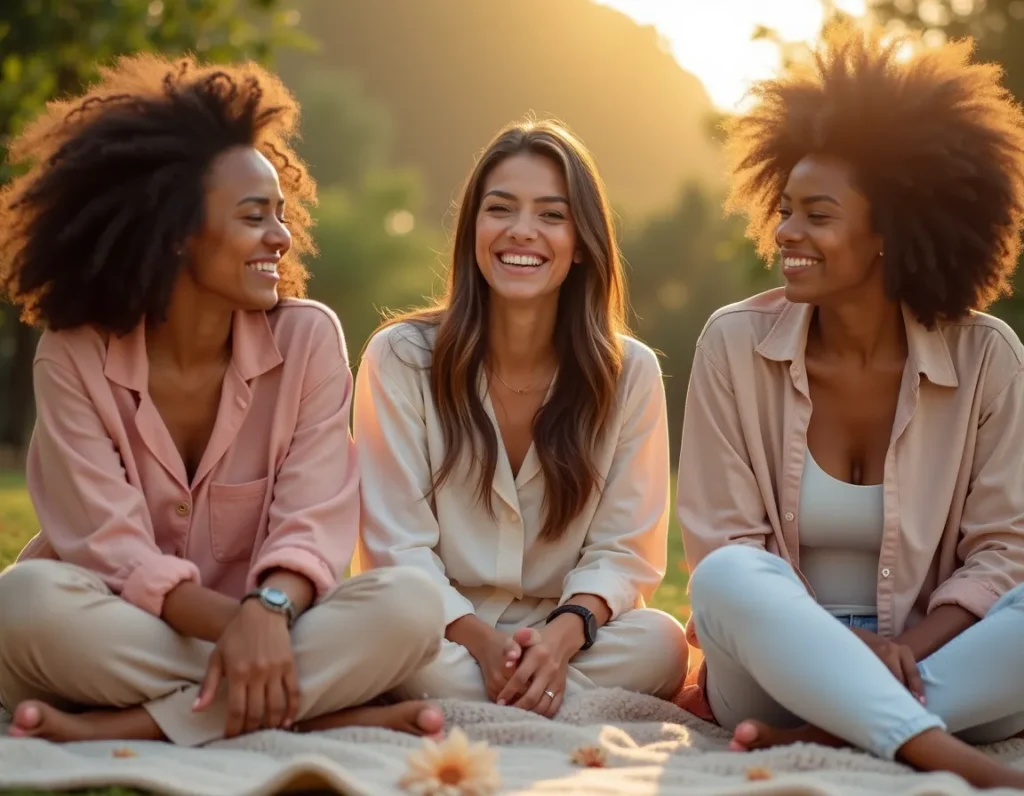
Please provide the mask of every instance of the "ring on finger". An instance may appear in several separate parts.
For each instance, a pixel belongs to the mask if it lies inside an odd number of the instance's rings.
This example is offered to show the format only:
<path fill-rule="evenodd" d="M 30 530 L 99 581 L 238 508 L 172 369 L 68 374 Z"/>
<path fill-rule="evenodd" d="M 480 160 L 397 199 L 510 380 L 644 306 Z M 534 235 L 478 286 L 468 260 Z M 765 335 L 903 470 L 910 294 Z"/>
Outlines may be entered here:
<path fill-rule="evenodd" d="M 553 700 L 556 696 L 556 695 L 553 691 L 549 690 L 545 690 L 543 693 L 548 697 Z"/>

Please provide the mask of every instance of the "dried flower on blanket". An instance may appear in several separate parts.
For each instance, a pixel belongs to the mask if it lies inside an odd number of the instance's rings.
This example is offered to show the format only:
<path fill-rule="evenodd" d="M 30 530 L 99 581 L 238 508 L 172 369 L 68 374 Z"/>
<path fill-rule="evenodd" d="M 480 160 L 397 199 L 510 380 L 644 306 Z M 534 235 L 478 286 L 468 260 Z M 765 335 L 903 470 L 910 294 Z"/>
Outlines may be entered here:
<path fill-rule="evenodd" d="M 439 744 L 424 738 L 423 747 L 408 756 L 406 772 L 399 782 L 401 787 L 419 796 L 489 796 L 497 791 L 500 786 L 500 780 L 497 764 L 498 753 L 485 742 L 470 743 L 465 733 L 459 728 L 453 728 L 446 739 Z"/>
<path fill-rule="evenodd" d="M 751 781 L 768 780 L 773 778 L 773 772 L 768 768 L 760 766 L 748 768 L 746 774 L 747 779 Z"/>
<path fill-rule="evenodd" d="M 132 758 L 138 756 L 137 752 L 127 747 L 120 747 L 112 750 L 111 754 L 115 758 Z"/>
<path fill-rule="evenodd" d="M 601 768 L 605 767 L 607 762 L 607 754 L 603 748 L 596 746 L 581 746 L 572 751 L 570 758 L 573 764 L 586 767 Z"/>

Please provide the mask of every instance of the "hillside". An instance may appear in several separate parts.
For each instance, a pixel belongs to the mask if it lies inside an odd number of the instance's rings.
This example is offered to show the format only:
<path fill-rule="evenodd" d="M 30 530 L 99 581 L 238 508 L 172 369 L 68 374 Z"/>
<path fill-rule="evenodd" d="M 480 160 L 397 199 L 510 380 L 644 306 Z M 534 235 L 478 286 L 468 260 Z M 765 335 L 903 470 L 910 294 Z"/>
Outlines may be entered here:
<path fill-rule="evenodd" d="M 721 160 L 706 133 L 712 106 L 698 79 L 682 70 L 662 46 L 653 28 L 642 28 L 618 11 L 584 0 L 517 0 L 512 4 L 466 0 L 304 0 L 301 27 L 322 43 L 318 54 L 284 53 L 277 66 L 289 84 L 309 69 L 343 68 L 358 76 L 367 96 L 385 105 L 393 118 L 393 161 L 421 169 L 425 177 L 427 217 L 439 219 L 456 194 L 476 152 L 500 125 L 530 113 L 556 116 L 566 121 L 594 151 L 618 209 L 633 217 L 669 204 L 684 179 L 718 180 Z"/>

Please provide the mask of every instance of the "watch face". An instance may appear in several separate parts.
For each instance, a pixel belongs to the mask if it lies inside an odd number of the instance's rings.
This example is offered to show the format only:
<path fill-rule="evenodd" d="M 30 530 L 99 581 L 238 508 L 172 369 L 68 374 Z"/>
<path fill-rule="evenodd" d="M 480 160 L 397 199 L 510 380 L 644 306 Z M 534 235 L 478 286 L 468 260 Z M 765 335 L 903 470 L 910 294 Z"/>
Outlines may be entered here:
<path fill-rule="evenodd" d="M 288 596 L 281 591 L 276 589 L 265 589 L 262 594 L 264 600 L 270 604 L 279 607 L 284 607 L 288 601 Z"/>

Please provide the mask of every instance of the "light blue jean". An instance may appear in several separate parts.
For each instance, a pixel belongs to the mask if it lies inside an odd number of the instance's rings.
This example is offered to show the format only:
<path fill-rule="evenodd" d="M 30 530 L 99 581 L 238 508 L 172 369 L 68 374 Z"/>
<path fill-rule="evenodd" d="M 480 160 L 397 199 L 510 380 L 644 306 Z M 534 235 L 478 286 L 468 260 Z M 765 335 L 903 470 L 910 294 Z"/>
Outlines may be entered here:
<path fill-rule="evenodd" d="M 878 628 L 874 620 L 863 617 L 836 619 L 811 597 L 789 564 L 778 556 L 744 545 L 731 545 L 712 552 L 695 568 L 691 578 L 691 603 L 696 632 L 706 659 L 708 697 L 715 719 L 729 730 L 745 719 L 756 719 L 781 728 L 809 723 L 885 759 L 893 759 L 903 743 L 931 728 L 945 729 L 970 743 L 989 743 L 1011 737 L 1024 729 L 1024 583 L 1004 595 L 983 619 L 917 665 L 925 687 L 926 706 L 922 706 L 863 642 L 848 629 L 851 624 L 870 630 Z"/>

